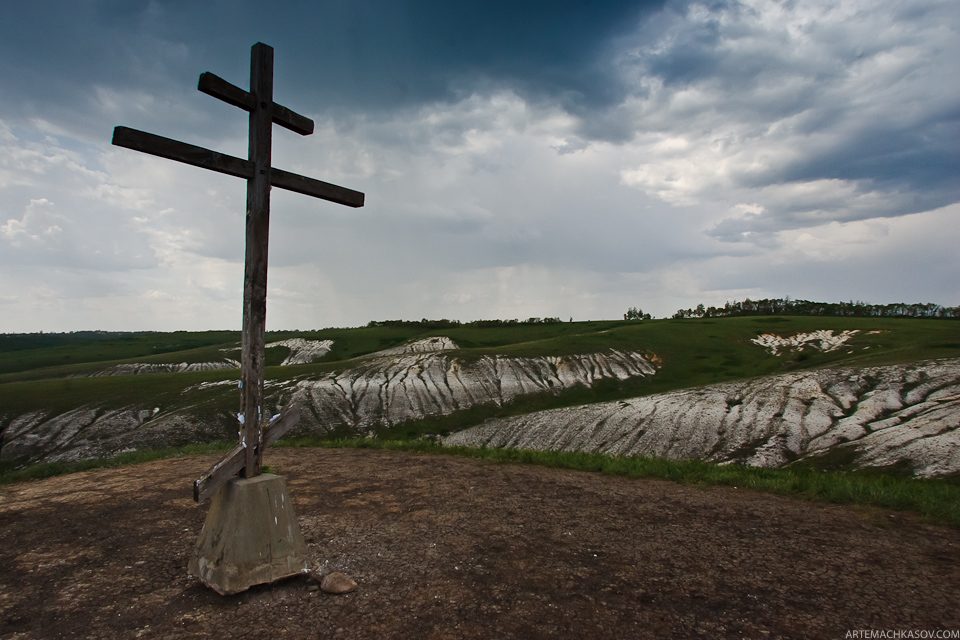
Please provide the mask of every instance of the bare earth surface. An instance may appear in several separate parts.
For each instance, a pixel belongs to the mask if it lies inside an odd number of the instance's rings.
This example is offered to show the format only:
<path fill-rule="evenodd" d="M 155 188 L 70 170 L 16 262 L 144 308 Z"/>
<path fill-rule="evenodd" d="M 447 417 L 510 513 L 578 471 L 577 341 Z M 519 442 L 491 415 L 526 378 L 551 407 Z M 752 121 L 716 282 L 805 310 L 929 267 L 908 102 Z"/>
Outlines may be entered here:
<path fill-rule="evenodd" d="M 187 562 L 208 508 L 191 501 L 191 481 L 215 462 L 216 456 L 184 458 L 0 487 L 0 638 L 675 638 L 844 638 L 849 630 L 960 630 L 960 531 L 923 524 L 909 514 L 810 503 L 727 488 L 698 488 L 651 480 L 634 480 L 530 466 L 498 465 L 461 458 L 375 451 L 278 449 L 267 453 L 266 462 L 286 477 L 313 561 L 315 573 L 223 598 L 186 575 Z M 319 578 L 339 569 L 360 583 L 356 592 L 335 596 L 315 590 Z"/>

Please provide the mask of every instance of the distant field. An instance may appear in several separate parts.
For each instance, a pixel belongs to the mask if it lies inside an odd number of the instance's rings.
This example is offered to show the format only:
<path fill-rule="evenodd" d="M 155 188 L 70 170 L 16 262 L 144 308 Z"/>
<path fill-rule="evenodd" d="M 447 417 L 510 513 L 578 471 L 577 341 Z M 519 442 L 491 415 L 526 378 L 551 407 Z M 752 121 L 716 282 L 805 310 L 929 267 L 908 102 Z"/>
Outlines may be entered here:
<path fill-rule="evenodd" d="M 288 350 L 280 346 L 267 350 L 267 379 L 279 380 L 306 377 L 356 366 L 356 358 L 420 338 L 445 335 L 462 347 L 452 354 L 467 360 L 495 354 L 517 357 L 590 353 L 612 349 L 642 352 L 660 366 L 655 376 L 621 381 L 605 381 L 591 389 L 576 389 L 557 396 L 523 398 L 514 408 L 499 408 L 502 414 L 655 393 L 737 379 L 829 366 L 870 366 L 960 356 L 960 324 L 956 320 L 793 317 L 775 316 L 701 319 L 522 324 L 499 326 L 425 326 L 420 323 L 304 332 L 276 332 L 268 334 L 267 343 L 295 337 L 334 341 L 332 350 L 317 363 L 279 367 Z M 23 337 L 0 336 L 0 418 L 36 409 L 67 409 L 94 402 L 101 406 L 189 404 L 214 411 L 235 406 L 237 395 L 225 386 L 183 392 L 198 383 L 238 379 L 237 370 L 108 377 L 79 377 L 122 363 L 191 363 L 239 358 L 237 331 L 116 334 L 48 334 Z M 843 348 L 826 354 L 813 349 L 774 356 L 750 341 L 762 333 L 786 336 L 826 329 L 835 331 L 860 330 Z M 487 410 L 475 407 L 473 419 L 481 419 Z M 393 429 L 389 435 L 403 437 L 409 429 Z"/>
<path fill-rule="evenodd" d="M 28 336 L 0 335 L 0 374 L 19 373 L 30 371 L 46 370 L 40 375 L 54 377 L 102 368 L 102 364 L 128 361 L 147 362 L 172 362 L 193 361 L 197 357 L 217 358 L 216 347 L 239 341 L 239 332 L 114 333 L 98 332 L 79 332 L 75 334 L 32 334 Z"/>

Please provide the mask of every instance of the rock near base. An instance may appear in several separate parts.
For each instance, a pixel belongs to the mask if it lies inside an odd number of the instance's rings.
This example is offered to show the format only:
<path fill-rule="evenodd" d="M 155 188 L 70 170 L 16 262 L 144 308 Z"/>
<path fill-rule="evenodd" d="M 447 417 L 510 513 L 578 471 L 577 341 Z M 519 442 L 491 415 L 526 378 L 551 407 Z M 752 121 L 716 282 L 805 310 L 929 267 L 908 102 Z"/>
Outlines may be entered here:
<path fill-rule="evenodd" d="M 324 592 L 334 594 L 343 594 L 353 592 L 357 587 L 357 583 L 344 573 L 338 572 L 334 572 L 325 576 L 322 581 L 320 587 Z"/>

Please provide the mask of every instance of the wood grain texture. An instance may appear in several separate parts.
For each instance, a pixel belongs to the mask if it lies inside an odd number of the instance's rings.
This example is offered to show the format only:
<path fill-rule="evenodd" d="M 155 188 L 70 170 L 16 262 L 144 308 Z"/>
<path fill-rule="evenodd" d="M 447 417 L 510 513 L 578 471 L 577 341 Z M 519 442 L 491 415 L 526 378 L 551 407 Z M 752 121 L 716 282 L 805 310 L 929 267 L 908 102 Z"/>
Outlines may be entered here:
<path fill-rule="evenodd" d="M 259 475 L 262 459 L 261 438 L 266 302 L 269 235 L 273 64 L 273 49 L 258 42 L 252 49 L 250 86 L 256 98 L 256 104 L 249 117 L 249 160 L 254 164 L 254 175 L 248 180 L 247 197 L 245 272 L 244 281 L 241 362 L 242 399 L 240 412 L 245 416 L 244 437 L 247 444 L 243 477 L 250 478 Z"/>
<path fill-rule="evenodd" d="M 241 471 L 245 463 L 245 447 L 239 443 L 225 458 L 214 466 L 198 479 L 194 481 L 193 492 L 194 500 L 199 503 L 212 496 L 221 485 Z"/>
<path fill-rule="evenodd" d="M 255 108 L 256 102 L 254 95 L 209 72 L 200 75 L 197 89 L 206 94 L 249 112 Z M 301 135 L 311 135 L 314 130 L 314 122 L 310 119 L 297 113 L 282 105 L 273 103 L 271 109 L 272 122 L 297 133 Z"/>
<path fill-rule="evenodd" d="M 236 86 L 210 72 L 206 72 L 200 75 L 198 83 L 198 90 L 206 94 L 221 100 L 233 106 L 243 109 L 248 112 L 253 110 L 255 106 L 255 97 L 251 93 Z"/>
<path fill-rule="evenodd" d="M 219 488 L 223 484 L 242 470 L 246 463 L 246 449 L 242 441 L 224 458 L 194 482 L 193 496 L 195 501 L 199 503 L 212 496 Z M 275 442 L 299 422 L 301 415 L 299 408 L 294 407 L 283 412 L 280 417 L 263 427 L 260 448 L 264 450 Z"/>
<path fill-rule="evenodd" d="M 356 191 L 311 178 L 277 169 L 273 169 L 271 173 L 271 184 L 276 187 L 344 205 L 356 208 L 364 206 L 364 193 Z"/>
<path fill-rule="evenodd" d="M 122 147 L 177 161 L 233 176 L 248 179 L 252 178 L 254 170 L 253 163 L 239 158 L 149 133 L 126 127 L 120 126 L 114 128 L 112 144 Z"/>
<path fill-rule="evenodd" d="M 269 423 L 263 428 L 262 447 L 265 449 L 274 443 L 299 422 L 301 415 L 301 409 L 294 407 L 283 412 L 281 417 Z"/>
<path fill-rule="evenodd" d="M 149 133 L 121 126 L 114 129 L 113 145 L 119 146 L 241 178 L 250 179 L 254 173 L 254 164 L 250 161 Z M 355 208 L 364 206 L 364 193 L 271 167 L 270 172 L 270 185 L 280 188 Z"/>

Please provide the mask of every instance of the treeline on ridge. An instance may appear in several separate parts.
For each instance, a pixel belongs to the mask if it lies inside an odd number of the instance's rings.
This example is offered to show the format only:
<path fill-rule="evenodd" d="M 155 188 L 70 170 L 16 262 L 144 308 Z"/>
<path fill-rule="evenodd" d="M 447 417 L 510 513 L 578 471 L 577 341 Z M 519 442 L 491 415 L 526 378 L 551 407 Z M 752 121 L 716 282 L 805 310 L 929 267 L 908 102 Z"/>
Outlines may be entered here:
<path fill-rule="evenodd" d="M 424 318 L 419 321 L 393 320 L 371 321 L 365 326 L 369 328 L 376 327 L 413 327 L 425 329 L 444 329 L 462 326 L 475 327 L 494 327 L 547 324 L 557 324 L 562 322 L 559 317 L 549 317 L 545 318 L 533 317 L 526 320 L 511 319 L 507 320 L 479 320 L 466 322 L 445 319 L 431 320 Z"/>
<path fill-rule="evenodd" d="M 721 308 L 700 304 L 694 309 L 680 309 L 673 315 L 673 319 L 698 318 L 709 318 L 764 315 L 782 315 L 840 317 L 913 318 L 945 318 L 960 319 L 960 307 L 948 307 L 932 303 L 896 303 L 884 305 L 874 305 L 861 302 L 852 302 L 829 303 L 786 298 L 782 299 L 745 300 L 741 302 L 728 302 Z"/>
<path fill-rule="evenodd" d="M 68 346 L 96 341 L 128 337 L 132 338 L 142 335 L 156 333 L 151 331 L 135 332 L 114 332 L 98 330 L 90 331 L 51 332 L 25 333 L 8 333 L 0 334 L 0 351 L 14 351 L 57 346 Z"/>

